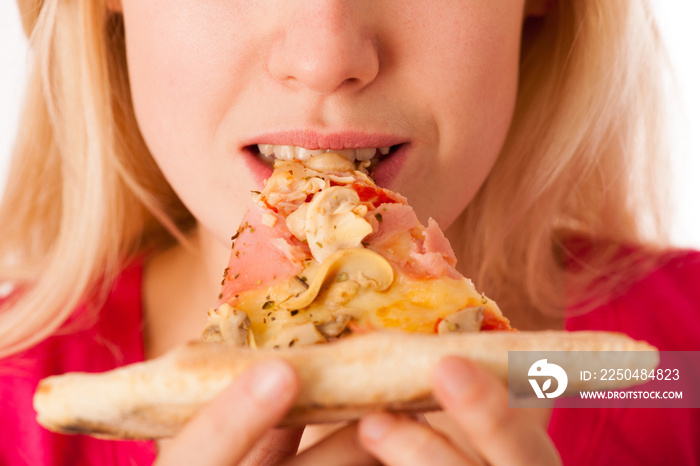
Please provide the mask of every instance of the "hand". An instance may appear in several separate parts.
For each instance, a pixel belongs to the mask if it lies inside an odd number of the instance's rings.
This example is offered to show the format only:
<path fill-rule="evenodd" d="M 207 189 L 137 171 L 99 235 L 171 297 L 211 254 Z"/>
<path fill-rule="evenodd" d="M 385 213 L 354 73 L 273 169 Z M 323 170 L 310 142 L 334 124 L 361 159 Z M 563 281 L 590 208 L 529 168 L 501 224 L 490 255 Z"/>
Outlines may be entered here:
<path fill-rule="evenodd" d="M 203 466 L 247 464 L 254 465 L 269 465 L 282 463 L 289 466 L 314 464 L 355 465 L 374 465 L 378 462 L 358 444 L 357 424 L 351 424 L 339 430 L 295 457 L 304 428 L 286 429 L 273 429 L 285 415 L 299 393 L 299 381 L 292 367 L 281 359 L 261 364 L 245 372 L 234 383 L 215 398 L 172 439 L 161 449 L 156 465 L 185 465 L 194 464 Z"/>
<path fill-rule="evenodd" d="M 299 381 L 292 367 L 281 359 L 263 363 L 248 370 L 200 411 L 179 433 L 162 448 L 157 460 L 157 465 L 195 464 L 204 466 L 217 465 L 234 465 L 245 459 L 253 464 L 273 464 L 285 458 L 295 455 L 303 429 L 271 429 L 282 420 L 299 393 Z"/>
<path fill-rule="evenodd" d="M 351 423 L 328 436 L 294 458 L 284 462 L 285 466 L 331 465 L 336 466 L 342 466 L 379 465 L 380 463 L 368 452 L 361 446 L 358 438 L 357 427 L 357 423 Z"/>
<path fill-rule="evenodd" d="M 480 457 L 467 455 L 468 448 L 460 447 L 429 427 L 407 417 L 383 413 L 368 415 L 360 423 L 359 432 L 361 444 L 384 463 L 391 465 L 420 465 L 429 464 L 452 465 L 487 464 L 498 465 L 540 465 L 561 464 L 557 450 L 542 427 L 533 425 L 522 411 L 508 408 L 507 391 L 499 381 L 480 366 L 463 358 L 447 357 L 438 364 L 433 374 L 434 395 L 449 416 L 468 439 Z"/>

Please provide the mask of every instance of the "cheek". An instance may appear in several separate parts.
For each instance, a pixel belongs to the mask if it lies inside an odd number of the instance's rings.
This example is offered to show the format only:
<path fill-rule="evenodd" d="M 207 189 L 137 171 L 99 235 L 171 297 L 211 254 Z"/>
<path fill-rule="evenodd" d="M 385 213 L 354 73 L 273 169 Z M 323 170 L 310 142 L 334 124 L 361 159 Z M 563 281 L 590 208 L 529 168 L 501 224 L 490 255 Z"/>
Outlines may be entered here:
<path fill-rule="evenodd" d="M 439 116 L 445 142 L 457 146 L 467 143 L 481 147 L 487 157 L 500 149 L 511 121 L 516 99 L 522 22 L 521 10 L 511 1 L 494 1 L 486 8 L 487 12 L 479 13 L 468 19 L 460 28 L 462 32 L 454 37 L 454 53 L 449 56 L 449 72 L 444 74 L 447 87 L 453 91 L 442 94 L 445 113 Z"/>
<path fill-rule="evenodd" d="M 448 172 L 454 181 L 453 185 L 459 187 L 459 197 L 467 202 L 473 197 L 488 175 L 500 153 L 511 125 L 517 94 L 519 51 L 519 34 L 489 36 L 492 41 L 489 47 L 484 47 L 476 60 L 463 64 L 463 75 L 470 76 L 467 80 L 466 87 L 463 82 L 462 99 L 454 98 L 457 105 L 453 106 L 444 124 L 445 128 L 443 142 L 446 149 L 445 158 L 458 169 Z M 464 177 L 468 174 L 471 183 L 464 183 Z"/>
<path fill-rule="evenodd" d="M 420 148 L 427 151 L 422 158 L 430 162 L 418 165 L 410 173 L 410 189 L 418 191 L 414 194 L 416 209 L 423 219 L 431 215 L 446 229 L 471 201 L 485 181 L 500 153 L 512 120 L 517 90 L 521 26 L 522 19 L 517 9 L 509 12 L 499 10 L 494 1 L 489 11 L 472 16 L 466 15 L 462 23 L 452 27 L 452 34 L 444 37 L 443 41 L 454 44 L 427 68 L 433 75 L 432 105 L 438 136 L 432 147 Z M 424 183 L 425 179 L 431 179 L 434 183 Z"/>
<path fill-rule="evenodd" d="M 134 11 L 125 10 L 127 55 L 130 81 L 135 110 L 139 124 L 153 152 L 172 148 L 161 135 L 171 136 L 167 140 L 174 141 L 173 135 L 177 135 L 177 146 L 190 133 L 209 130 L 220 120 L 235 88 L 231 88 L 231 80 L 225 77 L 234 75 L 233 69 L 240 60 L 237 54 L 244 45 L 231 34 L 225 41 L 226 32 L 237 31 L 238 24 L 225 22 L 216 11 L 184 2 L 175 2 L 172 7 L 157 1 L 136 3 Z"/>
<path fill-rule="evenodd" d="M 246 58 L 247 44 L 233 37 L 233 31 L 245 37 L 250 37 L 244 25 L 237 24 L 231 18 L 231 8 L 222 11 L 184 1 L 177 1 L 170 5 L 158 0 L 146 2 L 126 2 L 124 14 L 126 31 L 127 56 L 133 105 L 140 130 L 153 157 L 177 194 L 196 218 L 219 238 L 227 240 L 243 213 L 239 207 L 249 199 L 249 177 L 242 175 L 245 171 L 226 150 L 226 134 L 220 130 L 222 121 L 244 84 L 244 75 L 231 80 Z M 220 218 L 223 211 L 228 214 L 225 219 Z"/>

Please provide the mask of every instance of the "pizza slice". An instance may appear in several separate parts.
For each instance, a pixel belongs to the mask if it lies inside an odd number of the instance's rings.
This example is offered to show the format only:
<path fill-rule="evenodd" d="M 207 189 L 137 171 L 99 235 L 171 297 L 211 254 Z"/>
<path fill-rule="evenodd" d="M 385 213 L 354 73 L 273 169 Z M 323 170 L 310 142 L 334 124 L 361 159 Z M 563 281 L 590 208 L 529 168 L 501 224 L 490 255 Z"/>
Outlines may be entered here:
<path fill-rule="evenodd" d="M 278 160 L 272 175 L 261 192 L 254 193 L 254 201 L 234 237 L 229 263 L 224 272 L 218 308 L 210 310 L 210 321 L 202 336 L 204 340 L 256 347 L 284 348 L 330 341 L 355 334 L 386 329 L 438 334 L 487 330 L 513 330 L 494 301 L 477 292 L 473 284 L 456 270 L 456 257 L 448 241 L 434 220 L 430 219 L 425 228 L 402 195 L 377 186 L 367 174 L 365 164 L 357 166 L 337 153 L 324 153 L 306 160 Z"/>
<path fill-rule="evenodd" d="M 440 409 L 430 391 L 431 370 L 444 355 L 460 355 L 478 362 L 504 381 L 508 378 L 508 351 L 586 351 L 586 359 L 601 365 L 607 351 L 624 351 L 625 358 L 617 367 L 652 370 L 659 362 L 657 349 L 622 334 L 606 332 L 515 332 L 494 302 L 483 295 L 455 269 L 456 259 L 447 239 L 433 220 L 423 227 L 403 196 L 377 186 L 367 175 L 368 161 L 356 165 L 333 152 L 302 160 L 278 161 L 262 192 L 254 193 L 254 202 L 234 236 L 229 264 L 223 274 L 221 293 L 200 341 L 187 343 L 158 358 L 98 374 L 71 373 L 42 379 L 33 398 L 39 424 L 58 432 L 87 434 L 107 438 L 156 438 L 174 435 L 205 404 L 249 367 L 270 358 L 283 358 L 293 365 L 301 381 L 301 392 L 281 425 L 295 425 L 356 419 L 371 410 L 418 412 Z M 568 390 L 602 389 L 598 380 L 571 380 Z M 509 388 L 530 387 L 526 378 L 508 381 Z M 614 381 L 614 387 L 627 387 L 639 381 Z"/>

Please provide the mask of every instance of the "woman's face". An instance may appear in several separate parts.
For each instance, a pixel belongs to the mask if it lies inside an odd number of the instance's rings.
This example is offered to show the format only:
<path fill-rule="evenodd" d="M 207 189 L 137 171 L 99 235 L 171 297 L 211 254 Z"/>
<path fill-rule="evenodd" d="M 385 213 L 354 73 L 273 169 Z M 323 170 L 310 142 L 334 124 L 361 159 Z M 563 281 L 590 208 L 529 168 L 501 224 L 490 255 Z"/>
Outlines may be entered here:
<path fill-rule="evenodd" d="M 347 0 L 122 0 L 121 7 L 125 18 L 127 55 L 135 112 L 146 143 L 169 182 L 200 223 L 224 243 L 236 229 L 250 199 L 250 190 L 257 190 L 272 170 L 256 156 L 256 144 L 290 145 L 313 149 L 333 149 L 393 147 L 393 151 L 377 166 L 375 177 L 379 184 L 404 193 L 424 223 L 431 215 L 445 229 L 475 196 L 498 156 L 511 120 L 515 100 L 521 30 L 525 0 Z"/>

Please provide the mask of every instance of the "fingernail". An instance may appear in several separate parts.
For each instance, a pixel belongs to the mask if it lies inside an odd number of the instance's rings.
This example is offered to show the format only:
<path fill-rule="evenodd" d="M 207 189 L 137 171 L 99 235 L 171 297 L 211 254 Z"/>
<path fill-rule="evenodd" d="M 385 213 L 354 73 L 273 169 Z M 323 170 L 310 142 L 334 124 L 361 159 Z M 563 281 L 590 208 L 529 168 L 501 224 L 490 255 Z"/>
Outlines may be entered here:
<path fill-rule="evenodd" d="M 474 381 L 474 368 L 471 362 L 455 357 L 449 357 L 441 361 L 436 368 L 435 375 L 445 394 L 452 398 L 462 397 L 465 392 L 469 390 Z"/>
<path fill-rule="evenodd" d="M 290 390 L 291 375 L 289 368 L 281 363 L 276 361 L 262 364 L 255 369 L 253 375 L 251 382 L 252 393 L 259 402 L 267 402 L 272 399 L 281 397 Z"/>
<path fill-rule="evenodd" d="M 392 415 L 385 413 L 376 413 L 364 418 L 361 425 L 362 435 L 372 441 L 379 441 L 384 437 L 391 426 L 395 424 L 395 419 Z"/>

